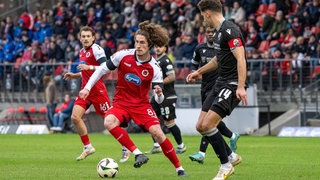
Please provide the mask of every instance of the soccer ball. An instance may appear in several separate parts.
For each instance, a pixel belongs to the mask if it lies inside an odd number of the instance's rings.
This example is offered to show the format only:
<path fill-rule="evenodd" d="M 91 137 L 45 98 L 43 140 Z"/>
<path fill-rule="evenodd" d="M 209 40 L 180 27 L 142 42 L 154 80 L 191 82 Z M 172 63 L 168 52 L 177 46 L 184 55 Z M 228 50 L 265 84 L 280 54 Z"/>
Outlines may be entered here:
<path fill-rule="evenodd" d="M 114 178 L 118 172 L 118 164 L 114 159 L 110 158 L 103 158 L 97 165 L 97 169 L 98 175 L 102 178 Z"/>

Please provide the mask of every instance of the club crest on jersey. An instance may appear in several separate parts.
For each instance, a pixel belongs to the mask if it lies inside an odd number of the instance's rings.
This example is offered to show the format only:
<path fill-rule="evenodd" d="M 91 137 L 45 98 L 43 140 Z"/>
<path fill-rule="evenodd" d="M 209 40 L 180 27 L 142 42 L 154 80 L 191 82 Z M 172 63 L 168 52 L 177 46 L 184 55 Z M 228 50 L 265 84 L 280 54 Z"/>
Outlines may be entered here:
<path fill-rule="evenodd" d="M 233 43 L 235 47 L 239 47 L 240 45 L 240 43 L 238 39 L 235 39 L 234 38 Z"/>
<path fill-rule="evenodd" d="M 141 80 L 138 76 L 134 74 L 129 73 L 125 75 L 125 79 L 126 81 L 134 83 L 136 85 L 140 85 L 141 84 Z"/>
<path fill-rule="evenodd" d="M 146 70 L 142 70 L 141 74 L 143 75 L 141 76 L 147 77 L 149 75 L 149 71 L 145 69 Z"/>
<path fill-rule="evenodd" d="M 91 53 L 90 55 L 90 52 L 87 52 L 86 55 L 87 58 L 90 57 Z"/>

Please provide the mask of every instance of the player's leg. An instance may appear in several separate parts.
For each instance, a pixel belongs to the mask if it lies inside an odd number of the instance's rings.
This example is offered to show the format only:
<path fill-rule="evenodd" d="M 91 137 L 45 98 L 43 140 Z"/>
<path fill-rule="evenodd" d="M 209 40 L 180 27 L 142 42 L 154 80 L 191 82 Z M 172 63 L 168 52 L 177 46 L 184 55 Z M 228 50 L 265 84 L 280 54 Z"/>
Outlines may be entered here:
<path fill-rule="evenodd" d="M 176 98 L 173 98 L 169 99 L 165 99 L 165 100 L 161 105 L 161 114 L 162 118 L 164 121 L 164 123 L 166 126 L 170 131 L 174 137 L 175 140 L 178 146 L 177 147 L 176 152 L 177 154 L 181 154 L 185 152 L 186 151 L 186 147 L 184 143 L 183 142 L 180 129 L 178 126 L 175 122 L 176 115 L 175 110 L 175 105 L 177 100 Z"/>
<path fill-rule="evenodd" d="M 162 150 L 158 142 L 151 136 L 153 141 L 153 146 L 151 150 L 144 152 L 147 154 L 152 154 L 161 153 L 162 151 Z M 150 103 L 154 111 L 159 119 L 163 119 L 161 117 L 161 106 L 153 99 L 155 98 L 152 98 Z"/>
<path fill-rule="evenodd" d="M 236 144 L 238 140 L 240 137 L 241 136 L 237 133 L 231 131 L 222 120 L 217 127 L 220 132 L 223 136 L 228 137 L 230 139 L 229 144 L 232 151 L 235 152 L 237 148 L 237 144 Z"/>
<path fill-rule="evenodd" d="M 153 141 L 153 146 L 151 150 L 144 152 L 147 154 L 155 154 L 163 152 L 162 151 L 162 150 L 158 142 L 156 142 L 154 138 L 151 136 L 151 137 Z"/>
<path fill-rule="evenodd" d="M 169 159 L 176 169 L 178 176 L 187 176 L 187 174 L 181 165 L 179 160 L 175 151 L 173 151 L 174 148 L 172 144 L 168 138 L 165 135 L 161 129 L 160 125 L 158 124 L 154 124 L 150 126 L 148 126 L 146 127 L 151 134 L 154 138 L 160 145 L 163 151 L 162 151 L 167 158 Z"/>
<path fill-rule="evenodd" d="M 232 165 L 229 160 L 228 154 L 226 149 L 226 143 L 218 129 L 216 127 L 218 124 L 222 119 L 217 113 L 211 110 L 210 110 L 204 118 L 204 120 L 200 127 L 201 128 L 197 127 L 197 129 L 209 142 L 213 148 L 218 157 L 219 157 L 221 165 L 219 170 L 218 173 L 214 179 L 225 179 L 234 173 L 234 169 Z"/>
<path fill-rule="evenodd" d="M 193 161 L 195 161 L 202 164 L 204 163 L 205 156 L 207 148 L 209 143 L 207 139 L 204 137 L 202 137 L 201 140 L 200 145 L 199 152 L 194 153 L 193 155 L 189 155 L 189 159 Z"/>
<path fill-rule="evenodd" d="M 76 104 L 78 102 L 75 102 L 72 112 L 71 119 L 72 120 L 77 132 L 78 132 L 79 135 L 84 147 L 83 146 L 83 151 L 80 156 L 75 159 L 78 160 L 82 160 L 86 158 L 87 156 L 92 154 L 95 152 L 95 148 L 92 146 L 88 135 L 86 126 L 83 120 L 82 119 L 83 114 L 84 116 L 85 110 L 81 105 Z"/>
<path fill-rule="evenodd" d="M 114 107 L 107 112 L 106 115 L 104 122 L 104 125 L 110 133 L 121 145 L 125 147 L 132 152 L 135 156 L 135 160 L 134 167 L 137 168 L 141 167 L 144 164 L 148 162 L 149 158 L 142 153 L 136 146 L 129 136 L 129 135 L 126 130 L 125 130 L 119 126 L 123 123 L 128 123 L 130 119 L 129 117 L 130 117 L 126 110 L 121 109 L 114 106 Z"/>

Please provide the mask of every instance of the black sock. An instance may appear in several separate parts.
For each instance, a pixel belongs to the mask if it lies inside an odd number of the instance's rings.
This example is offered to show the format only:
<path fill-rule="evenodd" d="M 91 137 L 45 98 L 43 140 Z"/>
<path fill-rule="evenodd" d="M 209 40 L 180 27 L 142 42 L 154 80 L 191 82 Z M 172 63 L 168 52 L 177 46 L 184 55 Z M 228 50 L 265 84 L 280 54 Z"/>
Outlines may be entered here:
<path fill-rule="evenodd" d="M 203 136 L 202 135 L 200 146 L 200 151 L 205 153 L 207 149 L 209 143 L 207 139 Z"/>
<path fill-rule="evenodd" d="M 233 133 L 232 132 L 225 124 L 223 121 L 220 121 L 220 122 L 217 127 L 217 128 L 223 136 L 225 136 L 229 138 L 231 138 Z"/>
<path fill-rule="evenodd" d="M 206 136 L 207 139 L 213 148 L 216 154 L 220 160 L 221 165 L 222 164 L 226 164 L 225 163 L 229 162 L 229 161 L 225 145 L 226 143 L 223 138 L 220 132 L 217 129 L 217 132 L 212 135 Z"/>
<path fill-rule="evenodd" d="M 172 126 L 168 127 L 174 137 L 175 140 L 178 145 L 182 143 L 181 131 L 180 131 L 179 127 L 175 124 Z"/>

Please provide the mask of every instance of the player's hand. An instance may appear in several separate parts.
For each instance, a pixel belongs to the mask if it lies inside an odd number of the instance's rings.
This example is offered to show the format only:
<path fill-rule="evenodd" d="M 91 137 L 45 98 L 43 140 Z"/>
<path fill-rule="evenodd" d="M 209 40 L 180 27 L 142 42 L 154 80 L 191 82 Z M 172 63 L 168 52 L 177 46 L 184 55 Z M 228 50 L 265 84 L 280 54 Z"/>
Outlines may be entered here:
<path fill-rule="evenodd" d="M 64 80 L 68 80 L 72 79 L 73 75 L 73 73 L 69 72 L 68 72 L 64 74 L 63 78 Z"/>
<path fill-rule="evenodd" d="M 236 95 L 239 100 L 241 101 L 243 106 L 247 106 L 248 104 L 247 98 L 247 94 L 245 88 L 240 88 L 238 87 L 236 91 Z"/>
<path fill-rule="evenodd" d="M 77 67 L 78 70 L 89 70 L 90 68 L 90 66 L 85 64 L 79 64 Z"/>
<path fill-rule="evenodd" d="M 152 88 L 154 88 L 154 92 L 159 98 L 162 94 L 162 88 L 158 85 L 156 85 Z"/>
<path fill-rule="evenodd" d="M 89 90 L 85 89 L 82 89 L 79 93 L 79 97 L 84 100 L 85 99 L 87 98 L 89 94 Z"/>
<path fill-rule="evenodd" d="M 193 72 L 187 75 L 186 80 L 187 83 L 196 83 L 194 82 L 198 79 L 199 73 L 196 71 Z"/>

